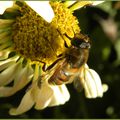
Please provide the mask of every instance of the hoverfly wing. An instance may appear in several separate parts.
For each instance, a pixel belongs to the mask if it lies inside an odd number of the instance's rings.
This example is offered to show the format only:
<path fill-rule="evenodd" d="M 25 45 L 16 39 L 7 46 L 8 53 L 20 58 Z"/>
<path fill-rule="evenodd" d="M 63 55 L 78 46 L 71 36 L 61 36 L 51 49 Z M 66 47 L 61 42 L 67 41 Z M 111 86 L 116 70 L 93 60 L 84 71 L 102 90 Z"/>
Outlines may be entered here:
<path fill-rule="evenodd" d="M 75 76 L 74 79 L 73 84 L 75 89 L 79 92 L 81 92 L 83 89 L 83 84 L 81 80 L 80 79 L 79 75 Z"/>
<path fill-rule="evenodd" d="M 65 62 L 65 61 L 64 57 L 63 59 L 57 60 L 57 63 L 55 60 L 55 64 L 54 62 L 51 66 L 50 65 L 48 70 L 47 68 L 47 71 L 42 75 L 38 77 L 38 86 L 41 87 L 42 82 L 47 81 L 48 81 L 48 83 L 52 84 L 56 82 L 56 80 L 55 82 L 57 75 L 58 77 L 58 74 L 62 67 Z"/>

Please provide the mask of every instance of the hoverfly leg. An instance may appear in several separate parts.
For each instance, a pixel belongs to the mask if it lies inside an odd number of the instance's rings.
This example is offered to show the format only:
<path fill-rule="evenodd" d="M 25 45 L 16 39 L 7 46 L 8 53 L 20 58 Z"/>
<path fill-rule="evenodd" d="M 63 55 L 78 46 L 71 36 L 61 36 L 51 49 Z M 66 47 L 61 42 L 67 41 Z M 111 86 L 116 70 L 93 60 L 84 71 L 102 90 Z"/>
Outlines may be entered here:
<path fill-rule="evenodd" d="M 45 72 L 47 71 L 47 66 L 45 62 L 43 62 L 42 70 Z"/>
<path fill-rule="evenodd" d="M 60 54 L 56 56 L 59 58 L 63 57 L 63 54 Z"/>
<path fill-rule="evenodd" d="M 64 44 L 66 48 L 70 48 L 69 47 L 64 39 Z"/>
<path fill-rule="evenodd" d="M 62 60 L 63 59 L 62 55 L 63 56 L 61 53 L 58 57 L 60 58 L 58 59 L 51 64 L 52 65 L 47 66 L 45 62 L 39 61 L 43 63 L 42 69 L 45 73 L 48 69 L 49 70 L 56 65 L 58 61 Z"/>
<path fill-rule="evenodd" d="M 49 70 L 55 66 L 59 61 L 63 59 L 62 57 L 60 58 L 55 61 L 45 69 L 47 70 L 45 71 Z"/>
<path fill-rule="evenodd" d="M 47 66 L 45 62 L 39 60 L 35 60 L 40 62 L 43 63 L 42 69 L 45 73 L 47 70 Z"/>
<path fill-rule="evenodd" d="M 42 76 L 39 76 L 38 79 L 37 85 L 40 89 L 42 85 Z"/>
<path fill-rule="evenodd" d="M 66 41 L 63 36 L 57 28 L 58 33 L 60 34 L 64 41 L 64 44 L 66 48 L 69 48 L 69 46 L 68 46 Z M 67 36 L 66 34 L 63 35 Z M 68 37 L 68 38 L 69 38 L 70 37 Z"/>

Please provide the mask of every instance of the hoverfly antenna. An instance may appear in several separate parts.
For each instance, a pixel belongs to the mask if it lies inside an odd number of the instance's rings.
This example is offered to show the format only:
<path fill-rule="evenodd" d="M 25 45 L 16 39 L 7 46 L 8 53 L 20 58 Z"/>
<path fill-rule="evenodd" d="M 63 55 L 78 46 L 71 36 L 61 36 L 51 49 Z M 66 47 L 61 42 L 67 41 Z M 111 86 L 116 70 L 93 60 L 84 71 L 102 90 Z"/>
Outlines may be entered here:
<path fill-rule="evenodd" d="M 64 44 L 66 48 L 70 48 L 69 47 L 66 42 L 66 41 L 60 31 L 57 29 L 58 33 L 60 34 L 64 41 Z M 65 36 L 71 40 L 71 38 L 66 34 L 64 34 Z"/>

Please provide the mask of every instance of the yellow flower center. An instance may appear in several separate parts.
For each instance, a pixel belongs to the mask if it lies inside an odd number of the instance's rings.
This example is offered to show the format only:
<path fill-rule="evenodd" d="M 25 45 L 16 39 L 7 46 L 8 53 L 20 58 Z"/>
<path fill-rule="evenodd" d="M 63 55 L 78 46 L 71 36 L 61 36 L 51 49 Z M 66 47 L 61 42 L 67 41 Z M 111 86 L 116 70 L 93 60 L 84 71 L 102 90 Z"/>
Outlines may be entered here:
<path fill-rule="evenodd" d="M 19 4 L 19 10 L 21 14 L 21 15 L 17 17 L 14 24 L 13 23 L 12 32 L 12 37 L 15 48 L 14 48 L 18 53 L 18 54 L 22 55 L 26 58 L 31 60 L 32 61 L 40 61 L 49 64 L 53 63 L 61 53 L 63 53 L 66 49 L 64 44 L 65 40 L 68 44 L 69 41 L 70 40 L 65 38 L 65 34 L 70 37 L 73 38 L 75 33 L 79 33 L 80 31 L 79 26 L 78 28 L 78 23 L 77 19 L 73 16 L 70 10 L 66 7 L 65 7 L 63 3 L 57 2 L 50 2 L 51 6 L 52 6 L 55 13 L 55 16 L 52 22 L 50 23 L 48 23 L 41 17 L 35 12 L 27 5 L 23 2 L 20 6 Z"/>

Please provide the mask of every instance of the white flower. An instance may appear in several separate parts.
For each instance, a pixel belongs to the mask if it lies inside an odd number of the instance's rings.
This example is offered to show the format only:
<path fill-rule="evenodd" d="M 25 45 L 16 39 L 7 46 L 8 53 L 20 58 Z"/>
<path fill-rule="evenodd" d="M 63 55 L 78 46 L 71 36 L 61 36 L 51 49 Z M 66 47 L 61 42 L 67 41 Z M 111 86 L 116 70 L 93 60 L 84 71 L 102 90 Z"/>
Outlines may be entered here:
<path fill-rule="evenodd" d="M 30 86 L 27 90 L 21 101 L 20 105 L 16 108 L 12 108 L 10 111 L 10 115 L 18 115 L 23 113 L 27 111 L 34 106 L 36 110 L 37 109 L 43 109 L 50 106 L 54 106 L 63 104 L 69 100 L 70 95 L 65 85 L 66 84 L 53 86 L 55 85 L 48 84 L 49 73 L 42 82 L 40 87 L 38 84 L 39 80 L 39 76 L 43 75 L 42 66 L 43 68 L 42 59 L 46 64 L 48 66 L 51 64 L 57 59 L 56 55 L 60 55 L 61 53 L 65 52 L 66 48 L 65 47 L 63 38 L 65 38 L 66 42 L 70 43 L 69 36 L 74 38 L 74 34 L 79 33 L 80 31 L 76 17 L 72 13 L 77 9 L 84 6 L 93 3 L 90 1 L 81 1 L 76 2 L 76 1 L 59 2 L 51 2 L 52 9 L 47 1 L 26 1 L 27 6 L 23 1 L 21 7 L 16 1 L 12 7 L 13 1 L 0 1 L 0 9 L 1 15 L 8 6 L 12 8 L 7 9 L 9 12 L 12 11 L 11 13 L 17 17 L 10 18 L 0 19 L 0 97 L 7 97 L 12 95 L 24 88 L 30 82 Z M 104 91 L 102 87 L 101 81 L 98 74 L 93 70 L 91 68 L 90 70 L 86 64 L 81 72 L 80 77 L 83 82 L 83 86 L 85 91 L 86 97 L 91 98 L 102 97 Z M 15 14 L 18 10 L 24 16 L 20 16 Z M 51 69 L 52 75 L 55 71 Z M 49 21 L 48 22 L 52 21 L 51 23 L 47 23 L 45 20 Z M 38 14 L 44 18 L 44 21 Z M 9 86 L 12 81 L 13 85 Z M 64 4 L 67 6 L 65 8 Z M 29 6 L 32 8 L 30 10 Z M 34 12 L 36 10 L 37 14 Z M 48 73 L 50 72 L 48 69 Z M 77 2 L 74 4 L 72 3 Z M 55 12 L 55 18 L 54 16 Z"/>
<path fill-rule="evenodd" d="M 27 4 L 35 11 L 48 22 L 51 22 L 52 18 L 53 20 L 54 14 L 54 13 L 50 5 L 49 6 L 49 1 L 26 1 Z M 0 1 L 0 14 L 4 14 L 2 13 L 4 12 L 6 8 L 11 7 L 13 5 L 13 1 Z"/>

